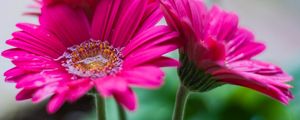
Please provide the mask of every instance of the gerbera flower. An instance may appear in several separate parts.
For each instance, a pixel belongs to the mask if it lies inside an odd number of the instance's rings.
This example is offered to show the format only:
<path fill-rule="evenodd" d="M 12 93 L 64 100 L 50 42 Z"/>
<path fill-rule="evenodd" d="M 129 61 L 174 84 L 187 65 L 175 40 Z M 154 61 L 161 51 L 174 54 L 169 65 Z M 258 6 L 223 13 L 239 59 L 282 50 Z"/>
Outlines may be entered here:
<path fill-rule="evenodd" d="M 244 28 L 238 26 L 238 17 L 233 13 L 224 11 L 216 5 L 210 10 L 207 9 L 204 3 L 200 0 L 161 0 L 161 4 L 167 21 L 170 26 L 180 32 L 184 46 L 180 49 L 180 53 L 182 65 L 179 71 L 182 81 L 185 87 L 192 91 L 206 91 L 225 83 L 230 84 L 237 85 L 253 89 L 269 96 L 285 104 L 288 104 L 289 100 L 294 98 L 289 90 L 292 86 L 285 84 L 293 78 L 287 74 L 279 67 L 270 63 L 268 63 L 253 59 L 253 57 L 264 51 L 265 45 L 256 41 L 252 33 Z"/>
<path fill-rule="evenodd" d="M 164 73 L 158 67 L 177 66 L 178 62 L 170 58 L 162 56 L 166 53 L 175 50 L 177 46 L 175 38 L 179 35 L 167 26 L 155 26 L 162 16 L 158 4 L 151 0 L 133 0 L 129 1 L 119 0 L 101 0 L 97 5 L 92 22 L 89 22 L 88 18 L 83 9 L 70 7 L 69 5 L 61 4 L 42 7 L 41 14 L 39 17 L 39 25 L 24 23 L 16 24 L 21 30 L 13 33 L 13 39 L 7 40 L 7 44 L 16 47 L 5 51 L 1 55 L 12 60 L 15 67 L 4 73 L 7 82 L 12 82 L 16 83 L 16 87 L 23 90 L 16 97 L 17 100 L 31 99 L 35 103 L 39 102 L 51 96 L 47 109 L 49 113 L 53 113 L 57 111 L 64 102 L 74 102 L 94 87 L 95 87 L 101 95 L 105 97 L 112 96 L 122 105 L 131 111 L 137 108 L 136 96 L 130 87 L 157 88 L 163 84 Z"/>

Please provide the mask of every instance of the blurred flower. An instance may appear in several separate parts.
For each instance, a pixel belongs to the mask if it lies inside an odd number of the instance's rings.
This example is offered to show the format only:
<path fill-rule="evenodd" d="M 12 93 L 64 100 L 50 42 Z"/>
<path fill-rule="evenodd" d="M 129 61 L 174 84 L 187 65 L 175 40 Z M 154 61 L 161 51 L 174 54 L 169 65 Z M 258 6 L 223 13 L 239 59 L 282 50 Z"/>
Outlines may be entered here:
<path fill-rule="evenodd" d="M 63 3 L 72 5 L 77 6 L 92 6 L 96 5 L 99 1 L 100 0 L 35 0 L 38 2 L 47 6 L 50 5 L 58 4 L 59 3 Z"/>
<path fill-rule="evenodd" d="M 252 33 L 244 28 L 238 26 L 238 17 L 233 13 L 227 12 L 221 9 L 217 5 L 213 6 L 211 10 L 207 10 L 205 4 L 200 0 L 161 0 L 162 8 L 165 14 L 166 20 L 169 25 L 181 33 L 182 42 L 184 42 L 184 46 L 180 50 L 180 57 L 182 64 L 179 70 L 179 72 L 183 85 L 192 91 L 206 91 L 212 89 L 225 83 L 243 86 L 249 88 L 256 90 L 278 100 L 284 104 L 288 104 L 289 100 L 294 98 L 289 90 L 292 86 L 285 84 L 293 78 L 287 74 L 280 68 L 272 64 L 252 59 L 252 58 L 260 53 L 265 49 L 265 45 L 256 41 Z"/>
<path fill-rule="evenodd" d="M 76 9 L 64 4 L 43 7 L 39 19 L 40 25 L 36 25 L 27 23 L 21 23 L 16 25 L 22 30 L 13 33 L 13 39 L 7 40 L 7 44 L 16 47 L 2 52 L 3 57 L 11 59 L 15 67 L 4 73 L 7 82 L 12 82 L 16 83 L 16 87 L 23 90 L 16 97 L 17 100 L 31 99 L 35 103 L 39 102 L 51 96 L 47 109 L 49 113 L 53 113 L 57 111 L 64 102 L 74 102 L 84 95 L 95 86 L 99 93 L 105 97 L 112 96 L 122 105 L 130 110 L 135 110 L 137 106 L 136 97 L 131 87 L 154 88 L 160 87 L 163 83 L 164 74 L 159 67 L 175 66 L 179 65 L 177 61 L 161 55 L 176 49 L 178 47 L 174 38 L 179 34 L 166 26 L 153 26 L 161 19 L 162 14 L 157 3 L 153 1 L 143 0 L 133 0 L 129 1 L 117 0 L 101 0 L 98 4 L 92 22 L 89 21 L 83 9 Z"/>
<path fill-rule="evenodd" d="M 54 6 L 60 4 L 65 4 L 70 6 L 71 7 L 76 8 L 83 9 L 87 15 L 88 18 L 91 19 L 92 19 L 93 16 L 97 6 L 99 2 L 99 0 L 35 0 L 35 2 L 39 5 L 33 5 L 29 6 L 32 8 L 36 8 L 40 9 L 40 8 L 45 6 L 48 7 Z M 27 12 L 24 14 L 35 15 L 39 15 L 41 14 L 39 10 L 38 12 Z"/>

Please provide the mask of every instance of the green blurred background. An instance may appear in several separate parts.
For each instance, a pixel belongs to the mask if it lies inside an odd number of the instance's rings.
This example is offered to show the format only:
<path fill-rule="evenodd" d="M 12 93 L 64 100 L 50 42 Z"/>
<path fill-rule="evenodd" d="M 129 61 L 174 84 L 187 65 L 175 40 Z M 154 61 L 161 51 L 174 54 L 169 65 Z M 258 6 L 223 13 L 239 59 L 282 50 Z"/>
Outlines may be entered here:
<path fill-rule="evenodd" d="M 230 85 L 224 85 L 209 92 L 203 93 L 195 93 L 191 95 L 186 107 L 186 120 L 300 120 L 300 46 L 300 42 L 299 38 L 300 32 L 300 13 L 300 0 L 238 0 L 232 1 L 214 0 L 206 1 L 210 5 L 215 2 L 228 10 L 236 12 L 240 17 L 240 24 L 252 30 L 256 35 L 257 39 L 267 44 L 267 50 L 261 55 L 258 58 L 281 66 L 289 73 L 295 77 L 295 80 L 291 83 L 294 87 L 292 91 L 295 97 L 287 107 L 257 92 L 241 87 Z M 17 102 L 14 98 L 17 92 L 13 84 L 4 83 L 3 76 L 0 76 L 0 120 L 95 120 L 95 115 L 92 98 L 88 97 L 83 98 L 75 104 L 67 104 L 57 113 L 53 115 L 48 115 L 45 111 L 45 105 L 48 101 L 38 104 L 33 104 L 29 101 Z M 169 120 L 171 119 L 175 96 L 179 81 L 175 69 L 165 68 L 166 74 L 166 78 L 164 86 L 157 90 L 134 89 L 138 93 L 139 103 L 139 108 L 134 112 L 126 112 L 130 120 Z M 1 17 L 0 22 L 0 37 L 1 41 L 0 46 L 0 52 L 9 47 L 4 44 L 4 40 L 9 39 L 12 32 L 17 29 L 13 26 L 18 22 L 37 22 L 36 18 L 21 16 L 21 13 L 27 10 L 26 6 L 33 2 L 30 0 L 25 1 L 13 0 L 2 0 L 0 3 L 0 13 Z M 116 105 L 113 99 L 107 99 L 107 106 L 108 120 L 118 120 Z M 1 58 L 1 74 L 6 70 L 13 66 L 8 60 Z M 168 55 L 176 58 L 179 56 L 174 52 Z M 162 20 L 161 24 L 165 24 Z"/>

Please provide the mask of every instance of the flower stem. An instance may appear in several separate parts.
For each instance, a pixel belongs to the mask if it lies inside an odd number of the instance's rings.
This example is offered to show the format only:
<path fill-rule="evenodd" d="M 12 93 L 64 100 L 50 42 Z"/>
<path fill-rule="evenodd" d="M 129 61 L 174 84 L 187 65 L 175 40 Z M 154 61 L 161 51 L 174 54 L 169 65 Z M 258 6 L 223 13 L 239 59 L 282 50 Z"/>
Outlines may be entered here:
<path fill-rule="evenodd" d="M 105 102 L 104 97 L 103 99 L 100 95 L 99 97 L 99 94 L 95 94 L 95 102 L 96 108 L 97 120 L 106 120 L 105 104 Z"/>
<path fill-rule="evenodd" d="M 119 116 L 119 120 L 127 120 L 126 113 L 123 107 L 119 104 L 117 104 Z"/>
<path fill-rule="evenodd" d="M 181 84 L 177 92 L 175 106 L 173 113 L 173 120 L 183 120 L 184 116 L 185 107 L 187 99 L 189 95 L 189 90 L 187 89 L 182 85 Z"/>

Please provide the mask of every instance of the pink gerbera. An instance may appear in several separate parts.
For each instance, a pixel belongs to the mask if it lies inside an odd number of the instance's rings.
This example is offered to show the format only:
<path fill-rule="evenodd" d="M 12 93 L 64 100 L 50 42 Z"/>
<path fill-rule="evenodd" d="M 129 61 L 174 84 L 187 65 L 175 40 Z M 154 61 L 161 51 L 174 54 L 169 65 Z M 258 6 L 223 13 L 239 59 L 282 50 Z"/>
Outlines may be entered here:
<path fill-rule="evenodd" d="M 287 74 L 280 68 L 272 64 L 252 59 L 252 58 L 260 53 L 265 49 L 265 45 L 256 41 L 252 33 L 244 28 L 238 26 L 238 17 L 233 13 L 227 12 L 221 9 L 217 6 L 213 6 L 211 10 L 207 10 L 205 4 L 200 0 L 161 0 L 161 4 L 167 21 L 170 26 L 180 32 L 184 43 L 184 45 L 180 50 L 182 66 L 179 71 L 183 84 L 192 91 L 206 91 L 225 83 L 243 86 L 249 88 L 256 90 L 278 100 L 284 104 L 288 104 L 289 100 L 294 98 L 289 90 L 291 86 L 285 83 L 292 80 L 292 77 Z"/>
<path fill-rule="evenodd" d="M 174 66 L 178 65 L 177 61 L 162 55 L 177 48 L 176 39 L 178 33 L 165 26 L 154 26 L 163 17 L 158 5 L 155 1 L 149 0 L 102 0 L 97 3 L 97 7 L 93 16 L 88 16 L 82 8 L 74 8 L 65 4 L 59 4 L 42 7 L 39 19 L 40 25 L 36 25 L 27 23 L 21 23 L 16 26 L 22 30 L 13 33 L 13 39 L 7 40 L 7 44 L 16 47 L 5 51 L 1 54 L 13 61 L 15 67 L 4 73 L 7 82 L 15 82 L 17 88 L 22 89 L 20 93 L 16 96 L 17 100 L 31 99 L 35 103 L 39 102 L 51 96 L 47 109 L 49 113 L 53 113 L 57 111 L 64 102 L 74 102 L 95 86 L 99 93 L 105 97 L 112 96 L 122 105 L 130 110 L 135 110 L 137 106 L 136 97 L 134 93 L 130 87 L 157 88 L 162 85 L 164 74 L 159 67 Z M 87 18 L 92 17 L 91 23 Z"/>

